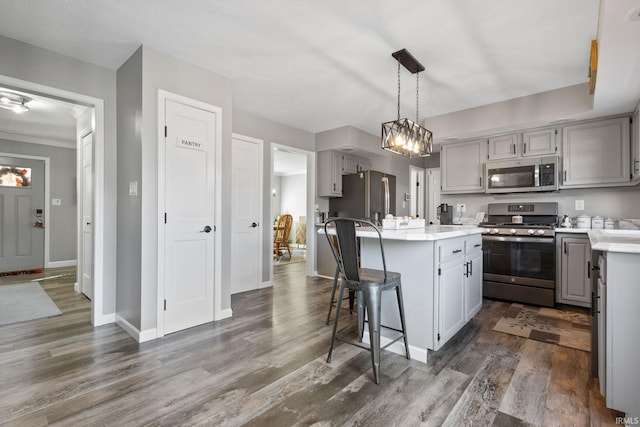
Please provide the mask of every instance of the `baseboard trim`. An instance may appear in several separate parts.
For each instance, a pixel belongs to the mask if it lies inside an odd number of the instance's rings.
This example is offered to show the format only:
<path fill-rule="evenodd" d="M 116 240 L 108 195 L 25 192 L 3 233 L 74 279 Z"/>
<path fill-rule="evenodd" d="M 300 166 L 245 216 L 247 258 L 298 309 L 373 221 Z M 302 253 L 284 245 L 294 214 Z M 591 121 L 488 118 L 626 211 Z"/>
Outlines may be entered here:
<path fill-rule="evenodd" d="M 80 293 L 81 291 L 80 292 L 80 287 L 77 281 L 76 283 L 75 281 L 74 286 L 74 290 L 76 293 Z"/>
<path fill-rule="evenodd" d="M 264 283 L 263 281 L 261 285 L 259 285 L 259 289 L 271 287 L 273 286 L 271 281 L 265 281 Z"/>
<path fill-rule="evenodd" d="M 93 324 L 94 327 L 115 323 L 116 321 L 116 314 L 114 313 L 108 313 L 110 314 L 100 315 L 102 316 L 97 316 L 94 323 Z"/>
<path fill-rule="evenodd" d="M 51 268 L 70 267 L 77 266 L 77 260 L 66 260 L 62 261 L 49 261 L 47 265 L 47 268 Z"/>
<path fill-rule="evenodd" d="M 139 343 L 155 339 L 157 338 L 157 331 L 155 328 L 143 331 L 141 331 L 121 316 L 118 314 L 116 314 L 116 324 L 119 326 Z"/>
<path fill-rule="evenodd" d="M 226 309 L 224 309 L 222 310 L 214 316 L 214 321 L 216 321 L 232 317 L 232 309 L 230 308 Z"/>
<path fill-rule="evenodd" d="M 409 343 L 409 348 L 411 359 L 418 361 L 422 363 L 427 363 L 427 349 L 422 348 L 414 346 Z M 386 350 L 403 356 L 407 356 L 406 355 L 404 344 L 402 340 L 400 340 L 387 347 Z M 380 338 L 381 348 L 388 344 L 392 341 L 392 339 L 382 336 Z M 370 343 L 368 334 L 366 332 L 363 336 L 363 343 L 368 344 Z"/>

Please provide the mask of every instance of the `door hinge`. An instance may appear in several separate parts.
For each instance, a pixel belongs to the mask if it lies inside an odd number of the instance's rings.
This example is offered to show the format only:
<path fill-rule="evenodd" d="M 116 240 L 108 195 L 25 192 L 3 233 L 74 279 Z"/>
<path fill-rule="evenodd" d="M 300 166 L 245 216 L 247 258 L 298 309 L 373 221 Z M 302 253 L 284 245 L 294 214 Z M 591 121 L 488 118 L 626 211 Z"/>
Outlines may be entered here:
<path fill-rule="evenodd" d="M 440 341 L 441 339 L 440 333 L 438 333 L 437 336 L 437 340 Z"/>
<path fill-rule="evenodd" d="M 217 229 L 215 225 L 214 224 L 213 230 L 214 232 L 218 230 Z"/>
<path fill-rule="evenodd" d="M 166 138 L 168 134 L 168 129 L 166 125 L 164 128 L 165 139 Z"/>
<path fill-rule="evenodd" d="M 166 225 L 167 221 L 167 214 L 165 211 L 164 216 L 164 222 Z"/>
<path fill-rule="evenodd" d="M 441 268 L 438 268 L 438 276 L 442 275 L 441 274 Z"/>
<path fill-rule="evenodd" d="M 166 311 L 167 307 L 167 302 L 165 298 L 164 303 L 164 311 Z"/>

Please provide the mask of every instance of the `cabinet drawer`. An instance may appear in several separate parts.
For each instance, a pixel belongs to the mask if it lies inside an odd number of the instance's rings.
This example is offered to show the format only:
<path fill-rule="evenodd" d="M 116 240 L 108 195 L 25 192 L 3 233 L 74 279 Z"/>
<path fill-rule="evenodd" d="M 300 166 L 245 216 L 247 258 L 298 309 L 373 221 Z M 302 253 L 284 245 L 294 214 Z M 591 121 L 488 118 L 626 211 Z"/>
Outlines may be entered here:
<path fill-rule="evenodd" d="M 438 244 L 438 259 L 439 263 L 444 263 L 464 256 L 464 239 L 460 238 L 458 239 L 444 240 Z"/>
<path fill-rule="evenodd" d="M 478 250 L 482 250 L 482 239 L 481 234 L 478 234 L 467 237 L 465 241 L 465 254 L 468 254 Z"/>

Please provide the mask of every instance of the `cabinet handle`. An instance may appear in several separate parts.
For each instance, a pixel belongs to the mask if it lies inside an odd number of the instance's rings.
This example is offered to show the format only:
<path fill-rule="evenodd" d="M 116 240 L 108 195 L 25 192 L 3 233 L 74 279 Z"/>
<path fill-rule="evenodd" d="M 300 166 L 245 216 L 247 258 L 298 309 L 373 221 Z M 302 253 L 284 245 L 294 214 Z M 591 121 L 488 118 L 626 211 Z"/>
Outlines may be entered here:
<path fill-rule="evenodd" d="M 475 243 L 474 248 L 480 247 L 482 245 L 480 244 L 476 244 Z"/>
<path fill-rule="evenodd" d="M 591 261 L 588 261 L 587 268 L 587 278 L 591 278 Z"/>
<path fill-rule="evenodd" d="M 469 263 L 467 263 L 469 262 L 465 263 L 465 271 L 464 275 L 465 277 L 469 277 Z"/>
<path fill-rule="evenodd" d="M 455 250 L 453 251 L 454 255 L 455 253 L 459 253 L 463 251 L 460 249 L 457 250 Z"/>
<path fill-rule="evenodd" d="M 634 160 L 634 172 L 636 172 L 636 173 L 640 171 L 640 160 Z"/>
<path fill-rule="evenodd" d="M 527 150 L 527 145 L 525 142 L 523 145 L 523 153 L 526 154 Z"/>
<path fill-rule="evenodd" d="M 567 242 L 564 242 L 563 245 L 563 251 L 566 255 L 567 253 Z"/>
<path fill-rule="evenodd" d="M 567 181 L 566 180 L 567 173 L 565 169 L 563 172 L 563 183 Z"/>
<path fill-rule="evenodd" d="M 469 267 L 468 276 L 472 276 L 473 274 L 473 266 L 472 261 L 473 263 L 472 259 L 470 262 L 469 260 Z"/>
<path fill-rule="evenodd" d="M 514 144 L 516 143 L 512 144 L 513 149 L 513 153 L 515 156 L 516 152 L 516 144 Z"/>
<path fill-rule="evenodd" d="M 481 188 L 482 186 L 482 178 L 480 175 L 479 180 L 479 184 Z"/>

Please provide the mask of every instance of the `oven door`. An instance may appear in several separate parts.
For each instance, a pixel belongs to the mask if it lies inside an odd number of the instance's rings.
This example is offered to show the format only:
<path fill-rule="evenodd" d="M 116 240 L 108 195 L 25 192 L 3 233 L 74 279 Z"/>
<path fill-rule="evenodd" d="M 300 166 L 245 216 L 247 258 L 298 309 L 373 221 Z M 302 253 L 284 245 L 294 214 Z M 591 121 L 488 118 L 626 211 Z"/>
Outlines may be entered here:
<path fill-rule="evenodd" d="M 551 289 L 555 289 L 555 239 L 551 237 L 527 237 L 505 236 L 492 236 L 484 235 L 483 240 L 484 262 L 484 280 Z"/>

